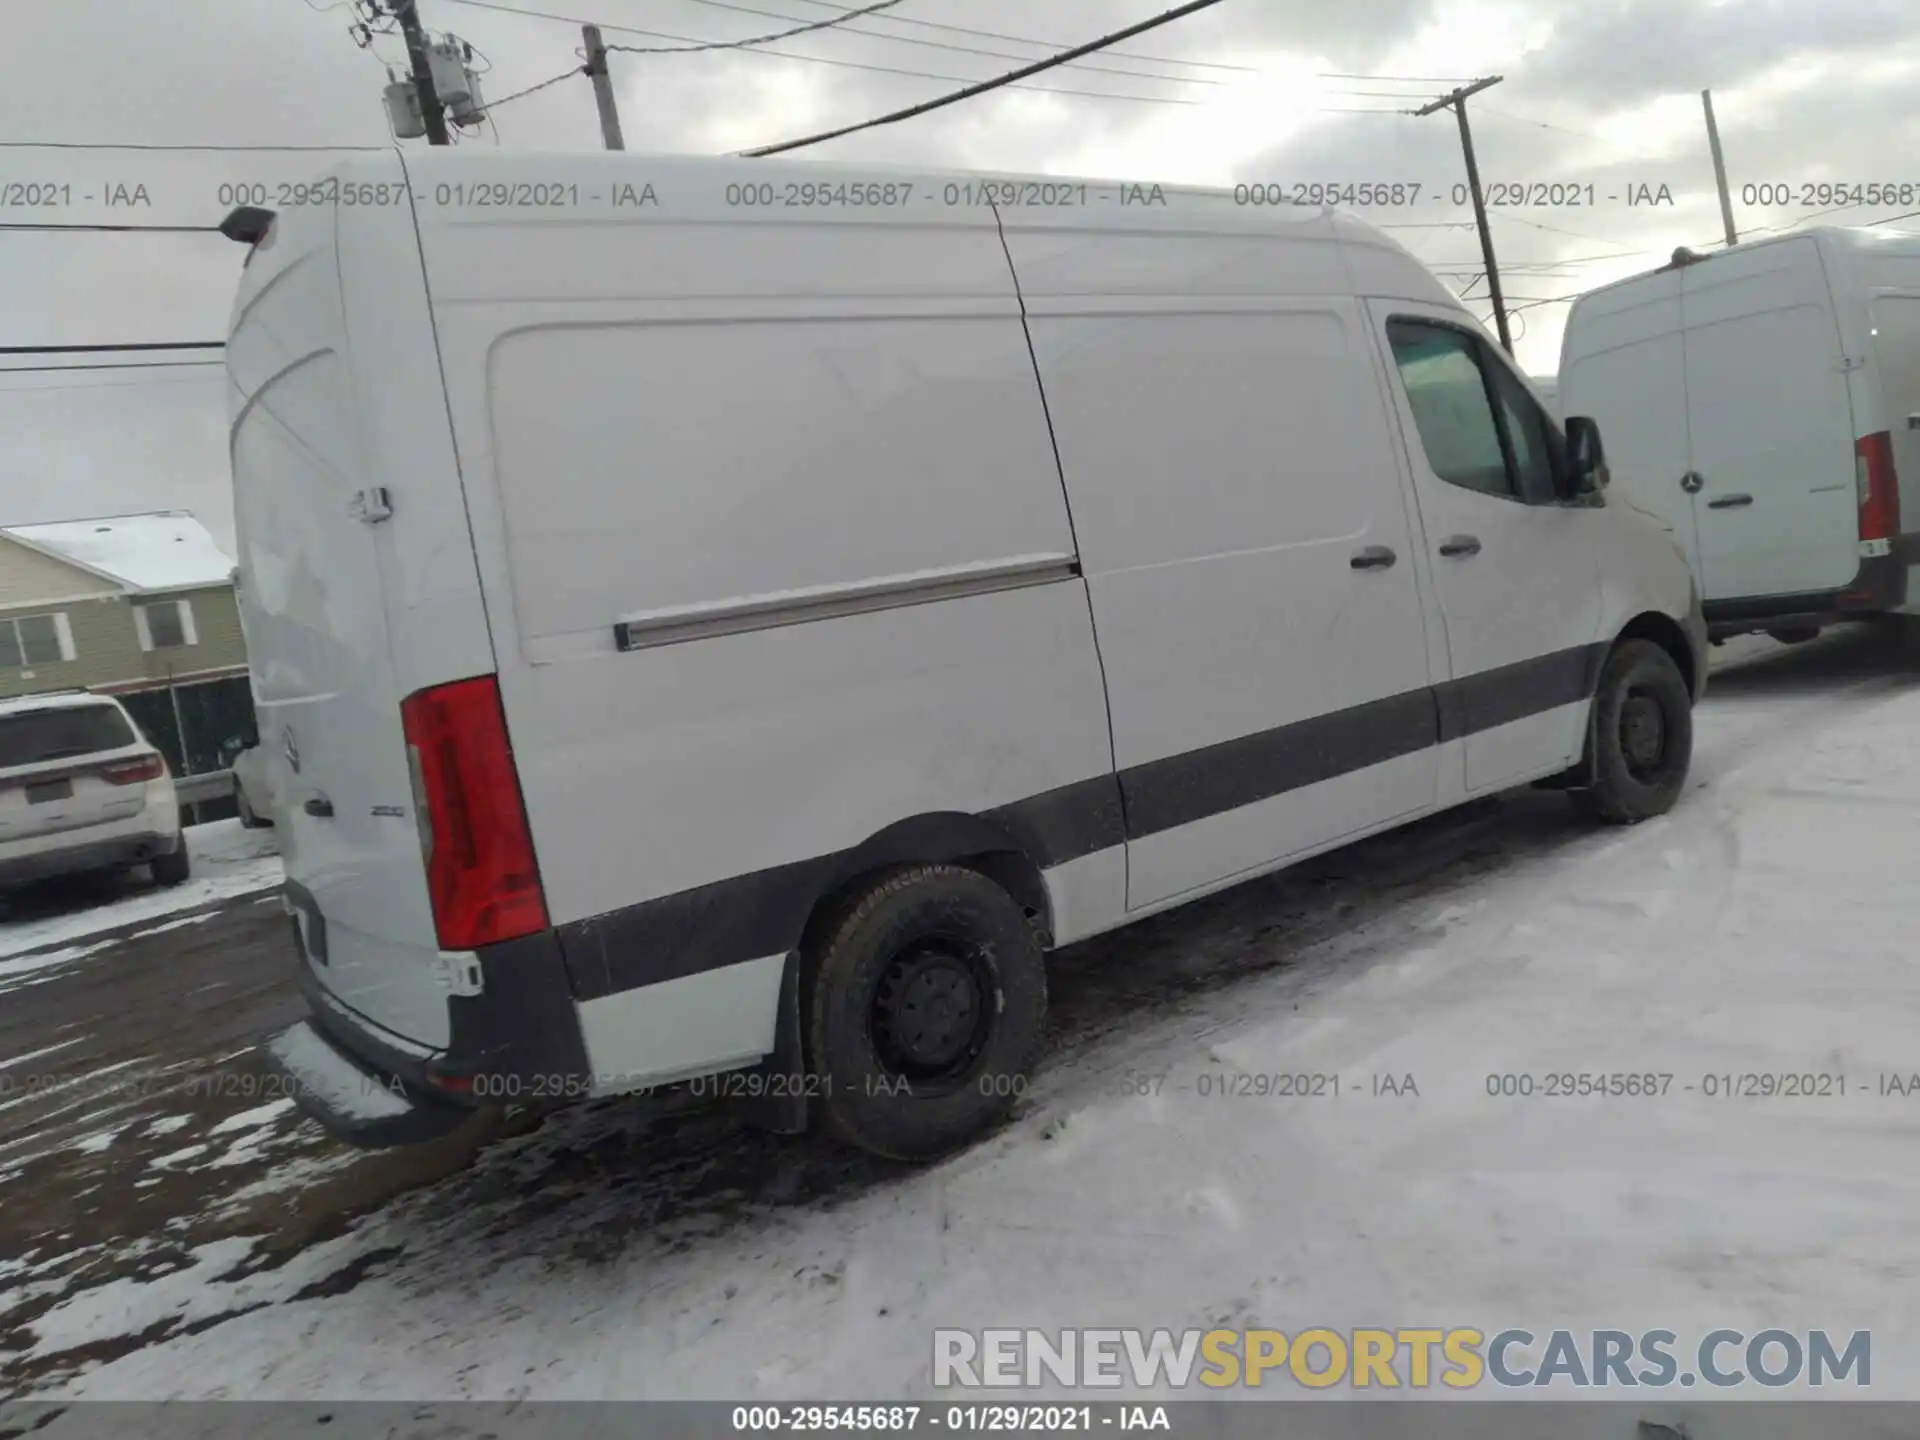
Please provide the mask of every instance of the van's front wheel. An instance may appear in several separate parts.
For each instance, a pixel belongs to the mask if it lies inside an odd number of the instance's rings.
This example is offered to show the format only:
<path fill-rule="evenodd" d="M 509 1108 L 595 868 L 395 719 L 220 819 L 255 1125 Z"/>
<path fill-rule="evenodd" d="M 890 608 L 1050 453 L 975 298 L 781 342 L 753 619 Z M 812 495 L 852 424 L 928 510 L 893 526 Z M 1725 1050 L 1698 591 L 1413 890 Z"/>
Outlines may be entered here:
<path fill-rule="evenodd" d="M 845 1141 L 888 1158 L 922 1162 L 959 1148 L 1004 1117 L 1024 1092 L 1043 1037 L 1046 1000 L 1044 961 L 1034 932 L 1021 908 L 998 885 L 975 871 L 945 864 L 915 866 L 887 873 L 842 908 L 812 958 L 807 1006 L 807 1047 L 827 1128 Z"/>
<path fill-rule="evenodd" d="M 1590 786 L 1569 792 L 1576 807 L 1588 817 L 1615 824 L 1632 824 L 1667 812 L 1680 797 L 1690 765 L 1692 737 L 1692 697 L 1685 680 L 1671 656 L 1656 643 L 1630 639 L 1617 646 L 1603 668 L 1594 702 Z"/>

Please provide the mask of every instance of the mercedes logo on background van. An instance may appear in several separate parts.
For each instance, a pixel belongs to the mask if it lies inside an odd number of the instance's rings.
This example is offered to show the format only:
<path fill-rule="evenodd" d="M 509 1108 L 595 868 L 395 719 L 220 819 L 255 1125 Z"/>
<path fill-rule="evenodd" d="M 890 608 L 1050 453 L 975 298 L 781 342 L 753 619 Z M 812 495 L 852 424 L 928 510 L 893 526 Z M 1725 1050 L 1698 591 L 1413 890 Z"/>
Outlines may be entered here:
<path fill-rule="evenodd" d="M 299 753 L 294 733 L 290 726 L 285 726 L 283 730 L 283 752 L 292 772 L 298 773 L 300 768 Z"/>

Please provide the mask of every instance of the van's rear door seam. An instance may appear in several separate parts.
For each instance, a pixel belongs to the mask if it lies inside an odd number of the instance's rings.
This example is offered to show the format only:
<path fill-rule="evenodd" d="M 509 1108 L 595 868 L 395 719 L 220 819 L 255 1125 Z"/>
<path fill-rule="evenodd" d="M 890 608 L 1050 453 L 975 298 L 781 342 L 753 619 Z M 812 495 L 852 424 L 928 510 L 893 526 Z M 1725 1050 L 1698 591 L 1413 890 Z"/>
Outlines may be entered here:
<path fill-rule="evenodd" d="M 1033 337 L 1027 307 L 1000 207 L 990 201 L 998 236 L 1007 264 L 1025 343 L 1055 465 L 1070 537 L 1076 559 L 1081 555 L 1070 490 L 1065 478 L 1058 438 Z M 1108 730 L 1109 752 L 1108 764 L 1112 786 L 1112 803 L 1117 807 L 1125 830 L 1126 799 L 1118 778 L 1118 749 L 1112 720 L 1112 695 L 1099 636 L 1098 619 L 1090 590 L 1082 576 L 1081 587 L 1086 606 L 1095 659 L 1101 679 L 1101 696 Z M 1131 857 L 1123 851 L 1123 866 L 1131 867 Z M 1129 876 L 1123 871 L 1123 886 Z"/>

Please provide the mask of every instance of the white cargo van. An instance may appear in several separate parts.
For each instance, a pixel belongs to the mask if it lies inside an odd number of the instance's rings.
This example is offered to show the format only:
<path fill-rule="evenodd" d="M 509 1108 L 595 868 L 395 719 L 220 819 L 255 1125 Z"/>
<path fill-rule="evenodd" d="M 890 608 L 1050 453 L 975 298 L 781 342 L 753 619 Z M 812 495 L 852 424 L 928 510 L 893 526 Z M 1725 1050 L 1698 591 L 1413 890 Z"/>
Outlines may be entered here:
<path fill-rule="evenodd" d="M 1606 434 L 1615 488 L 1664 516 L 1687 551 L 1714 639 L 1764 629 L 1784 640 L 1805 639 L 1835 620 L 1913 611 L 1909 573 L 1920 560 L 1920 534 L 1903 532 L 1902 517 L 1920 515 L 1920 250 L 1920 237 L 1874 230 L 1811 228 L 1699 255 L 1682 250 L 1662 269 L 1599 288 L 1575 301 L 1564 334 L 1559 378 L 1562 413 L 1592 416 Z"/>
<path fill-rule="evenodd" d="M 1684 562 L 1658 526 L 1606 499 L 1598 432 L 1578 421 L 1566 439 L 1465 309 L 1393 240 L 1331 211 L 1239 208 L 1226 193 L 623 154 L 475 155 L 440 150 L 349 161 L 300 209 L 235 211 L 222 228 L 250 245 L 227 345 L 243 614 L 311 1017 L 269 1047 L 313 1114 L 360 1144 L 393 1144 L 447 1130 L 475 1106 L 618 1093 L 697 1078 L 787 1131 L 813 1123 L 886 1155 L 927 1158 L 961 1144 L 1006 1113 L 1037 1054 L 1047 1002 L 1042 953 L 1468 798 L 1545 778 L 1615 822 L 1664 812 L 1683 786 L 1706 641 Z"/>

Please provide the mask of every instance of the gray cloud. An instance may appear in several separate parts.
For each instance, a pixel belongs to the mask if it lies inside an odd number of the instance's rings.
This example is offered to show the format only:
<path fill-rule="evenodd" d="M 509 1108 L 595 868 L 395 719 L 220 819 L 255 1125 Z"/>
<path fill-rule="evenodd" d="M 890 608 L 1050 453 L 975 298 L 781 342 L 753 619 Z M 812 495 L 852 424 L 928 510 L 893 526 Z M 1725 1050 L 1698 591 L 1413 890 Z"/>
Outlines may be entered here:
<path fill-rule="evenodd" d="M 1699 0 L 1596 0 L 1564 7 L 1556 14 L 1552 40 L 1525 60 L 1526 86 L 1602 115 L 1662 94 L 1734 85 L 1786 59 L 1850 53 L 1869 55 L 1920 37 L 1920 9 L 1905 0 L 1740 0 L 1712 5 Z"/>

